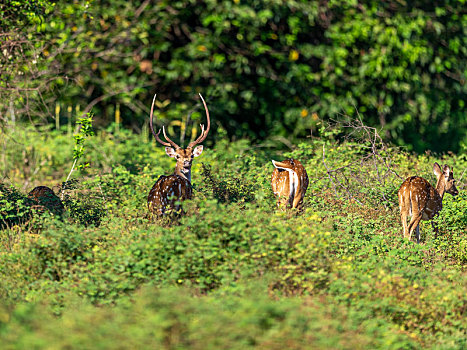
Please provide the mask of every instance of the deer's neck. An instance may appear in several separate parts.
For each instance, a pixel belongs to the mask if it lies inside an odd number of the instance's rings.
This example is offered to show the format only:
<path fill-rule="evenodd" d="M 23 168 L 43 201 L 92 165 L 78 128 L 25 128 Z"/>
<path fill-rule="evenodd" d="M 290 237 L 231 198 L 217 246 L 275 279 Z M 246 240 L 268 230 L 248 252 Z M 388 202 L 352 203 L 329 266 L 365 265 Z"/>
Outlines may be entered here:
<path fill-rule="evenodd" d="M 184 178 L 190 182 L 191 184 L 191 168 L 189 169 L 187 169 L 182 166 L 179 166 L 177 163 L 175 170 L 175 175 L 178 175 Z"/>
<path fill-rule="evenodd" d="M 441 200 L 441 202 L 445 193 L 445 182 L 442 176 L 437 180 L 436 189 L 440 197 Z"/>

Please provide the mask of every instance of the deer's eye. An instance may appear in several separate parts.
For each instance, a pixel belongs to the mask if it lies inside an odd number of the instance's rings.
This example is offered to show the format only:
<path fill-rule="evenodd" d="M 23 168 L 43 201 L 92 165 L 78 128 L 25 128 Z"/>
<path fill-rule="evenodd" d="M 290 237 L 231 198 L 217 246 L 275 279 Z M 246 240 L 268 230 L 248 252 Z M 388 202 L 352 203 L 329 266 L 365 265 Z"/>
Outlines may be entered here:
<path fill-rule="evenodd" d="M 179 155 L 176 155 L 176 156 L 177 161 L 180 157 Z"/>

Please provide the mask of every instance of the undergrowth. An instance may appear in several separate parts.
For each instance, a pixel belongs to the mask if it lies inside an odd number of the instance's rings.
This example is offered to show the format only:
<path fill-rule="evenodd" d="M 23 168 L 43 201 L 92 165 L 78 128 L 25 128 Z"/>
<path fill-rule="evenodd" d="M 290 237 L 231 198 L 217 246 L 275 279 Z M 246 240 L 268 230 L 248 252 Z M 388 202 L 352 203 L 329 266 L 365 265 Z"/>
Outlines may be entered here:
<path fill-rule="evenodd" d="M 67 185 L 64 201 L 66 212 L 62 218 L 44 213 L 35 219 L 40 225 L 28 224 L 30 209 L 20 186 L 27 179 L 14 171 L 20 160 L 9 156 L 0 199 L 4 224 L 0 233 L 0 339 L 5 348 L 46 347 L 72 348 L 83 347 L 107 348 L 119 342 L 121 348 L 159 347 L 166 348 L 266 348 L 270 349 L 335 348 L 409 349 L 441 348 L 462 349 L 466 347 L 467 309 L 467 211 L 466 180 L 460 176 L 467 165 L 466 157 L 451 155 L 412 155 L 396 149 L 385 149 L 384 157 L 391 161 L 391 170 L 382 163 L 360 162 L 367 149 L 350 140 L 336 142 L 331 136 L 308 140 L 292 151 L 280 154 L 263 148 L 256 148 L 244 140 L 236 142 L 221 141 L 213 148 L 206 150 L 193 166 L 194 199 L 183 204 L 186 215 L 171 223 L 162 225 L 148 215 L 146 204 L 148 191 L 159 176 L 173 172 L 173 164 L 156 145 L 126 134 L 110 137 L 104 133 L 90 139 L 89 151 L 85 156 L 92 167 L 80 170 L 75 176 L 79 181 Z M 422 222 L 422 244 L 404 240 L 398 212 L 397 191 L 404 178 L 410 175 L 421 175 L 434 184 L 431 168 L 434 161 L 451 165 L 456 171 L 460 195 L 454 198 L 446 194 L 443 209 L 437 220 L 440 232 L 436 240 L 430 223 Z M 269 180 L 273 169 L 270 159 L 282 160 L 294 156 L 306 167 L 310 181 L 302 211 L 277 211 Z M 60 183 L 59 169 L 67 163 L 48 149 L 33 153 L 41 167 L 31 185 Z M 28 147 L 40 144 L 40 138 L 30 134 Z M 49 139 L 50 147 L 64 140 L 58 137 Z"/>

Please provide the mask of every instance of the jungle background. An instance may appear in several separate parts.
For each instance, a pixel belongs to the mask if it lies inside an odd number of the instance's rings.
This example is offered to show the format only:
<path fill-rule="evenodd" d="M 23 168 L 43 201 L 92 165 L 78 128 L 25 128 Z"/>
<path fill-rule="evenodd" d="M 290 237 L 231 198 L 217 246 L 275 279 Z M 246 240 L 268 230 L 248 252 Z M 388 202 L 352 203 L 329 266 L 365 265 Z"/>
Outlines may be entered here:
<path fill-rule="evenodd" d="M 147 348 L 186 349 L 465 349 L 467 345 L 467 116 L 465 107 L 467 70 L 467 16 L 465 0 L 427 1 L 291 1 L 270 0 L 196 1 L 84 1 L 6 0 L 0 3 L 0 338 L 1 349 L 124 349 Z M 149 107 L 156 92 L 156 127 L 166 125 L 170 137 L 185 145 L 198 134 L 206 118 L 197 93 L 205 97 L 213 123 L 201 156 L 195 159 L 192 172 L 194 199 L 184 203 L 186 216 L 156 220 L 146 210 L 147 193 L 159 176 L 173 172 L 174 162 L 153 139 L 148 126 Z M 440 230 L 436 238 L 430 222 L 421 222 L 422 244 L 403 239 L 396 191 L 407 176 L 420 175 L 434 185 L 433 162 L 452 166 L 460 195 L 444 197 L 443 210 L 435 220 Z M 277 210 L 270 185 L 271 159 L 282 160 L 289 156 L 301 160 L 311 179 L 302 210 Z M 27 193 L 37 185 L 49 185 L 62 200 L 65 210 L 62 214 L 33 204 Z"/>
<path fill-rule="evenodd" d="M 382 127 L 385 138 L 416 152 L 459 152 L 466 143 L 466 20 L 465 1 L 239 1 L 78 1 L 54 2 L 43 0 L 6 1 L 1 6 L 0 116 L 3 124 L 14 114 L 16 119 L 36 125 L 54 124 L 56 105 L 62 106 L 63 119 L 68 117 L 64 109 L 71 107 L 80 113 L 94 111 L 96 127 L 105 127 L 115 120 L 115 112 L 118 108 L 124 126 L 139 133 L 146 122 L 153 94 L 158 93 L 160 123 L 177 122 L 192 111 L 200 91 L 207 100 L 216 122 L 225 129 L 229 138 L 249 138 L 262 140 L 276 136 L 291 140 L 308 135 L 316 126 L 317 120 L 335 118 L 338 114 L 355 115 L 357 109 L 368 125 Z M 218 139 L 215 127 L 209 140 Z"/>

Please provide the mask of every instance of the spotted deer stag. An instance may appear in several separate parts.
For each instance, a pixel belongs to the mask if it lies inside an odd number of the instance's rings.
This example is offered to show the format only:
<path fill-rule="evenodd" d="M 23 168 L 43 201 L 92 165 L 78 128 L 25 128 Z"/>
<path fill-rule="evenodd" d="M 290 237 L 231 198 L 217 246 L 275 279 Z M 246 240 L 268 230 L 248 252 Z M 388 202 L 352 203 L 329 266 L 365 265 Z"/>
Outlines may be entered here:
<path fill-rule="evenodd" d="M 167 206 L 178 213 L 180 210 L 180 204 L 183 200 L 192 198 L 191 175 L 191 170 L 193 158 L 200 156 L 203 150 L 203 145 L 198 145 L 206 139 L 210 128 L 210 120 L 208 108 L 201 94 L 199 94 L 205 109 L 207 120 L 207 127 L 205 131 L 204 127 L 204 123 L 201 127 L 201 134 L 197 139 L 189 143 L 188 147 L 184 149 L 179 146 L 166 135 L 165 127 L 162 128 L 163 134 L 166 141 L 159 139 L 160 129 L 156 134 L 153 127 L 153 113 L 156 96 L 154 96 L 151 108 L 150 117 L 150 129 L 156 140 L 163 145 L 166 146 L 165 151 L 168 156 L 176 159 L 176 164 L 174 174 L 167 176 L 161 175 L 150 191 L 147 200 L 149 211 L 159 216 L 165 215 Z"/>
<path fill-rule="evenodd" d="M 448 193 L 454 196 L 458 194 L 452 169 L 445 164 L 442 170 L 438 163 L 434 163 L 433 170 L 437 178 L 436 189 L 426 180 L 420 177 L 414 176 L 407 178 L 403 183 L 398 191 L 398 195 L 401 219 L 404 232 L 404 237 L 410 239 L 415 230 L 418 244 L 420 241 L 420 237 L 419 224 L 421 220 L 431 220 L 439 213 L 442 208 L 442 202 L 444 194 Z M 432 225 L 436 235 L 439 232 L 432 220 Z M 407 217 L 412 218 L 407 226 Z"/>
<path fill-rule="evenodd" d="M 282 162 L 272 161 L 275 168 L 272 175 L 271 181 L 274 194 L 278 197 L 277 206 L 280 207 L 282 206 L 294 208 L 300 208 L 302 204 L 309 182 L 307 172 L 301 163 L 295 159 L 288 159 Z"/>

